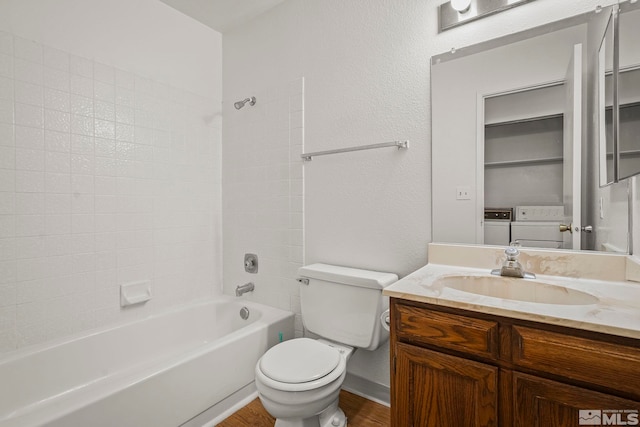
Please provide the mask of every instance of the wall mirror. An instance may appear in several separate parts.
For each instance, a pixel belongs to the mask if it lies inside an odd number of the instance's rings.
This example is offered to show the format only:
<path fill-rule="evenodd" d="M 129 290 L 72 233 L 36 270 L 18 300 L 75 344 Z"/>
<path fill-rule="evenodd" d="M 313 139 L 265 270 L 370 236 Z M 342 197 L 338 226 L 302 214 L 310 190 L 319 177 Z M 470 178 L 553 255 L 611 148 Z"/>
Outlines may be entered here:
<path fill-rule="evenodd" d="M 623 3 L 620 6 L 620 13 L 618 17 L 619 29 L 618 35 L 619 47 L 618 51 L 619 65 L 619 72 L 613 84 L 617 90 L 619 107 L 617 136 L 619 144 L 619 154 L 618 179 L 621 180 L 635 175 L 640 174 L 640 43 L 640 9 L 634 8 L 637 4 Z"/>
<path fill-rule="evenodd" d="M 434 56 L 431 69 L 432 123 L 432 214 L 433 240 L 439 242 L 507 245 L 515 240 L 523 246 L 570 249 L 584 249 L 628 252 L 629 217 L 626 182 L 600 188 L 599 160 L 602 155 L 598 138 L 588 136 L 595 107 L 595 60 L 608 53 L 609 36 L 605 36 L 605 25 L 612 14 L 612 6 L 497 39 Z M 621 16 L 630 20 L 640 3 L 621 8 Z M 640 135 L 640 124 L 634 122 L 624 133 Z M 640 155 L 633 157 L 635 149 L 625 145 L 624 151 L 640 165 Z M 637 35 L 628 41 L 628 50 L 639 49 Z M 603 132 L 607 133 L 607 115 L 605 107 Z M 603 156 L 613 158 L 613 144 L 608 152 Z M 602 65 L 604 78 L 607 70 L 606 61 Z M 637 86 L 640 79 L 628 84 Z M 603 96 L 602 102 L 612 106 Z"/>

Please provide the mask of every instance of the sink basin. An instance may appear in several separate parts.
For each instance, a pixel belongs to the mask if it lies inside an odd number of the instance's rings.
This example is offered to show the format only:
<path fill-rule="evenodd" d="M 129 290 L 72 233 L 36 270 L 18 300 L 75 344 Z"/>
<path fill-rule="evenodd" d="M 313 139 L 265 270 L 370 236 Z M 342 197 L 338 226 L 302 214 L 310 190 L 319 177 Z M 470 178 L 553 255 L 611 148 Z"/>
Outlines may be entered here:
<path fill-rule="evenodd" d="M 471 276 L 458 275 L 454 276 L 446 276 L 436 279 L 434 285 L 453 289 L 464 292 L 508 300 L 512 300 L 544 304 L 573 305 L 587 305 L 599 302 L 598 298 L 590 294 L 580 291 L 534 280 L 493 276 Z"/>

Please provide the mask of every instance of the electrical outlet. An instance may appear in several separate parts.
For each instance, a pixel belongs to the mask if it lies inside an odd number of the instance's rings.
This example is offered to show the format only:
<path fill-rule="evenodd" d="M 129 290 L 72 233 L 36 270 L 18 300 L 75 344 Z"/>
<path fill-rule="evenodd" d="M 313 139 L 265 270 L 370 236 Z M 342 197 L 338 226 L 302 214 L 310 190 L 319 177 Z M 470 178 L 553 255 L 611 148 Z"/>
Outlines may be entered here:
<path fill-rule="evenodd" d="M 459 200 L 470 200 L 471 198 L 471 191 L 469 186 L 458 186 L 460 187 L 456 187 L 456 199 Z"/>

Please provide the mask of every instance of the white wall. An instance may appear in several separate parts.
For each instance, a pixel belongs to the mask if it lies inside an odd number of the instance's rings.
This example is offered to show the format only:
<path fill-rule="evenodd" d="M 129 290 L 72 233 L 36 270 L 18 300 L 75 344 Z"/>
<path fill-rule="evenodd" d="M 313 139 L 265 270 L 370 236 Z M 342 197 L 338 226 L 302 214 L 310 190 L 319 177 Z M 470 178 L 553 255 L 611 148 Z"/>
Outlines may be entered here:
<path fill-rule="evenodd" d="M 365 2 L 334 0 L 288 0 L 280 6 L 236 30 L 225 34 L 223 75 L 225 107 L 248 90 L 272 87 L 300 77 L 305 79 L 304 130 L 305 152 L 402 139 L 411 140 L 411 148 L 404 152 L 385 149 L 317 158 L 304 166 L 304 225 L 305 263 L 324 262 L 392 272 L 404 275 L 427 263 L 427 244 L 431 239 L 430 57 L 456 47 L 472 44 L 587 11 L 599 4 L 600 0 L 540 0 L 441 34 L 437 32 L 437 2 L 418 0 L 374 0 Z M 383 385 L 389 384 L 388 345 L 374 353 L 358 352 L 350 362 L 349 371 Z M 224 259 L 225 270 L 240 261 Z"/>
<path fill-rule="evenodd" d="M 55 1 L 18 0 L 0 2 L 0 353 L 144 315 L 221 291 L 221 35 L 156 1 Z M 143 306 L 120 309 L 119 285 L 138 280 L 150 280 L 153 299 Z"/>

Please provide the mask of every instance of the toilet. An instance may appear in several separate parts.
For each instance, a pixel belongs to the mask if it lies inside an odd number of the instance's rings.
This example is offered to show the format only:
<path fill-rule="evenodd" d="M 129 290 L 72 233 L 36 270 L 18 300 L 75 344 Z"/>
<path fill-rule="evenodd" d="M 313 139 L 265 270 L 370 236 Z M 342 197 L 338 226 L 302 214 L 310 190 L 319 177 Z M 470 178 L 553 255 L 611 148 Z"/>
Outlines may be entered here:
<path fill-rule="evenodd" d="M 304 328 L 318 338 L 297 338 L 277 344 L 265 353 L 256 364 L 255 379 L 259 397 L 264 407 L 276 420 L 275 427 L 345 427 L 347 419 L 338 405 L 339 392 L 346 375 L 347 362 L 356 349 L 375 350 L 388 339 L 388 332 L 382 327 L 380 316 L 388 307 L 388 298 L 382 296 L 383 289 L 399 279 L 395 274 L 322 264 L 313 264 L 299 268 L 301 309 Z"/>

